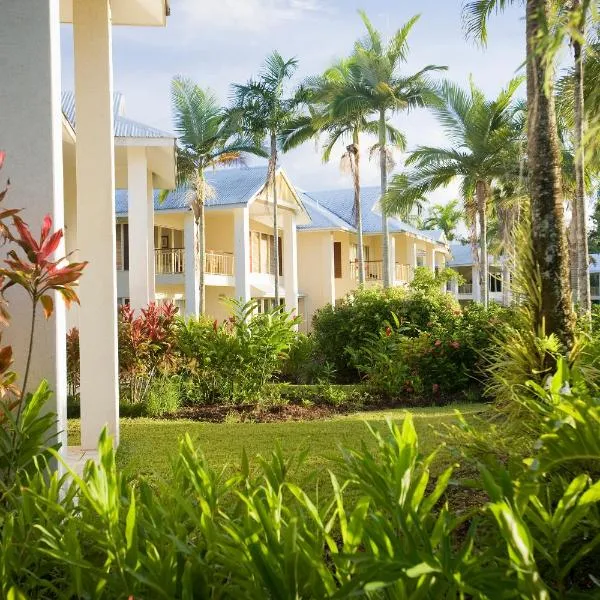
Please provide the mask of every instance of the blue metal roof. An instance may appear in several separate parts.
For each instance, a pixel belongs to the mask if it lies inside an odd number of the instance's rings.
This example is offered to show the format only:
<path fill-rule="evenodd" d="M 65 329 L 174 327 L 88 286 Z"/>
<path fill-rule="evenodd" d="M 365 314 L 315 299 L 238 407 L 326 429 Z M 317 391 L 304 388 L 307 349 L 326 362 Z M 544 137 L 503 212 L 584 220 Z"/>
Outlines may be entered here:
<path fill-rule="evenodd" d="M 305 194 L 319 207 L 326 210 L 335 217 L 342 220 L 346 228 L 355 230 L 353 213 L 354 189 L 309 192 Z M 363 233 L 368 234 L 375 234 L 382 233 L 382 220 L 378 205 L 380 197 L 380 187 L 362 187 L 361 192 L 361 198 L 363 225 Z M 389 230 L 393 233 L 404 232 L 438 241 L 439 236 L 436 232 L 419 230 L 395 218 L 389 218 Z M 302 228 L 309 230 L 313 226 L 309 225 Z"/>
<path fill-rule="evenodd" d="M 452 255 L 452 259 L 447 264 L 448 267 L 470 266 L 473 264 L 472 251 L 471 245 L 456 243 L 450 245 L 450 251 Z M 495 257 L 489 254 L 488 259 L 488 265 L 499 265 L 499 260 Z"/>
<path fill-rule="evenodd" d="M 113 96 L 114 128 L 114 133 L 115 137 L 141 138 L 175 138 L 174 133 L 165 132 L 153 127 L 146 125 L 123 116 L 124 104 L 124 100 L 122 94 L 117 92 Z M 72 128 L 76 131 L 75 97 L 74 93 L 70 91 L 64 91 L 62 94 L 62 111 Z"/>
<path fill-rule="evenodd" d="M 312 222 L 304 225 L 298 225 L 298 230 L 325 230 L 338 229 L 354 231 L 354 228 L 314 200 L 311 197 L 308 193 L 302 192 L 300 195 L 304 206 Z"/>
<path fill-rule="evenodd" d="M 205 175 L 208 184 L 213 188 L 215 193 L 213 198 L 208 199 L 206 203 L 208 208 L 212 207 L 246 205 L 261 189 L 265 184 L 267 173 L 267 166 L 258 166 L 256 167 L 230 168 L 207 171 Z M 169 193 L 163 202 L 159 202 L 160 191 L 156 190 L 154 196 L 155 211 L 168 210 L 189 210 L 188 188 L 182 186 Z M 116 190 L 116 213 L 120 215 L 127 214 L 128 207 L 127 190 Z"/>

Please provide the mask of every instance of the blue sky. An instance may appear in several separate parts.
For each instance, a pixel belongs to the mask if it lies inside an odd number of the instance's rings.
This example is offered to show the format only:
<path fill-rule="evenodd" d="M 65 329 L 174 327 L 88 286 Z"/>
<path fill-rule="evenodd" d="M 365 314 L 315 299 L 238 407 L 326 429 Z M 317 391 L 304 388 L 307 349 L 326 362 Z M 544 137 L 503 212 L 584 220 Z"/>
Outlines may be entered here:
<path fill-rule="evenodd" d="M 337 59 L 350 53 L 355 39 L 363 35 L 363 26 L 356 11 L 361 8 L 365 9 L 376 26 L 385 34 L 391 34 L 416 13 L 422 14 L 420 20 L 413 29 L 410 40 L 411 51 L 405 72 L 413 72 L 427 64 L 447 65 L 445 77 L 467 86 L 469 76 L 490 95 L 494 95 L 519 71 L 524 55 L 524 36 L 523 9 L 519 5 L 492 19 L 488 46 L 484 49 L 465 39 L 461 21 L 462 0 L 291 0 L 171 0 L 172 14 L 165 29 L 119 27 L 113 33 L 114 87 L 125 94 L 127 116 L 163 129 L 172 130 L 169 86 L 173 75 L 180 74 L 191 77 L 202 86 L 210 87 L 224 103 L 228 100 L 231 83 L 245 81 L 257 72 L 264 57 L 276 48 L 284 57 L 296 56 L 299 62 L 297 81 L 308 75 L 319 73 Z M 349 187 L 351 183 L 348 175 L 341 172 L 335 155 L 329 164 L 323 164 L 318 150 L 312 142 L 303 147 L 282 157 L 282 164 L 298 187 L 309 190 Z M 444 137 L 432 116 L 424 110 L 395 116 L 394 123 L 406 133 L 410 149 L 422 144 L 444 144 Z M 73 89 L 72 40 L 70 26 L 64 26 L 62 38 L 63 89 Z M 362 177 L 365 185 L 378 185 L 378 164 L 364 161 Z M 432 196 L 433 202 L 443 202 L 455 195 L 455 185 Z M 363 156 L 372 141 L 365 138 L 363 142 Z M 396 170 L 402 168 L 403 157 L 398 154 Z"/>

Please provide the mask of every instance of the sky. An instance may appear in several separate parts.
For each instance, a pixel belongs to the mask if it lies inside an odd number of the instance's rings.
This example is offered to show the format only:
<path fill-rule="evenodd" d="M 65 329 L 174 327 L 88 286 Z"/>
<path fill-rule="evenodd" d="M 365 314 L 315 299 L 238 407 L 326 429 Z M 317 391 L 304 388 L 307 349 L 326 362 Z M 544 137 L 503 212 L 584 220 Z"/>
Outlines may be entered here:
<path fill-rule="evenodd" d="M 173 131 L 170 98 L 170 81 L 175 74 L 190 77 L 203 87 L 210 87 L 224 105 L 229 101 L 232 83 L 243 83 L 258 72 L 263 59 L 274 50 L 298 60 L 298 70 L 292 86 L 307 76 L 320 73 L 338 59 L 351 53 L 354 41 L 365 33 L 357 10 L 362 8 L 386 38 L 417 13 L 421 15 L 409 38 L 410 54 L 403 71 L 410 74 L 429 64 L 448 66 L 443 76 L 467 87 L 470 78 L 490 96 L 496 95 L 521 69 L 524 56 L 524 25 L 520 3 L 491 19 L 488 45 L 485 49 L 465 38 L 461 15 L 462 0 L 223 0 L 171 0 L 171 12 L 166 28 L 114 27 L 113 35 L 114 90 L 124 93 L 126 116 L 167 131 Z M 298 189 L 312 191 L 351 187 L 350 176 L 339 169 L 342 146 L 327 165 L 322 162 L 319 146 L 311 142 L 282 156 L 280 162 Z M 423 109 L 394 116 L 392 122 L 406 134 L 409 150 L 420 145 L 447 145 L 444 135 L 431 114 Z M 61 40 L 63 89 L 73 89 L 72 31 L 70 26 L 63 26 Z M 379 185 L 378 161 L 363 160 L 362 185 Z M 456 196 L 458 186 L 453 184 L 431 195 L 431 203 L 444 203 Z M 396 172 L 402 169 L 405 156 L 396 154 Z M 364 156 L 373 139 L 361 141 Z"/>

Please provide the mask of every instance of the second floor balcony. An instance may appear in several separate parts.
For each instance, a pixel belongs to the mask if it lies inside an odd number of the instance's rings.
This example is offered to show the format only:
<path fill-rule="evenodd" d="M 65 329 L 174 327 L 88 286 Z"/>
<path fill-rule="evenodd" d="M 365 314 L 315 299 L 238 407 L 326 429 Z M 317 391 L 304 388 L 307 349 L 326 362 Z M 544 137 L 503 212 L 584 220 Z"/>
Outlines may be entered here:
<path fill-rule="evenodd" d="M 155 273 L 158 275 L 164 275 L 183 274 L 186 268 L 185 261 L 185 250 L 182 248 L 173 248 L 169 249 L 155 249 Z M 207 250 L 205 254 L 205 273 L 217 275 L 233 276 L 234 272 L 234 257 L 232 253 Z"/>
<path fill-rule="evenodd" d="M 365 275 L 365 282 L 376 282 L 383 281 L 383 260 L 370 261 L 364 261 Z M 394 280 L 397 282 L 409 282 L 412 278 L 412 270 L 409 264 L 395 263 L 393 270 Z M 359 266 L 357 261 L 350 261 L 350 276 L 352 280 L 358 281 L 359 277 Z"/>

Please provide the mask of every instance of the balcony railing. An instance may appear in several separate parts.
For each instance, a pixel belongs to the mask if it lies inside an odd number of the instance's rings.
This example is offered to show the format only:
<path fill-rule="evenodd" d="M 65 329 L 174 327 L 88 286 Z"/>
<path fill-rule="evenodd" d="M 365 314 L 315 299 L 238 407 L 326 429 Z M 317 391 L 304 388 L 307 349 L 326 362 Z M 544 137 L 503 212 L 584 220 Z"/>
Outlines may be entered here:
<path fill-rule="evenodd" d="M 185 268 L 185 250 L 182 248 L 175 248 L 171 249 L 155 249 L 155 270 L 156 274 L 180 274 L 184 272 Z M 205 273 L 210 274 L 233 276 L 234 260 L 232 253 L 218 252 L 207 250 L 205 256 Z"/>
<path fill-rule="evenodd" d="M 458 293 L 461 295 L 471 295 L 473 292 L 473 284 L 471 283 L 466 283 L 458 286 Z"/>
<path fill-rule="evenodd" d="M 183 248 L 175 248 L 171 249 L 155 249 L 155 270 L 156 274 L 179 274 L 184 272 L 185 265 L 184 262 L 184 255 L 185 253 Z"/>
<path fill-rule="evenodd" d="M 365 281 L 383 281 L 383 260 L 378 261 L 364 261 L 365 275 Z M 399 281 L 408 282 L 411 278 L 411 266 L 395 262 L 394 269 L 394 273 L 395 281 Z M 350 278 L 354 280 L 359 280 L 359 266 L 357 261 L 350 261 Z"/>
<path fill-rule="evenodd" d="M 205 258 L 205 273 L 211 274 L 233 276 L 234 272 L 234 254 L 225 252 L 206 251 Z"/>
<path fill-rule="evenodd" d="M 593 284 L 590 288 L 590 292 L 592 297 L 596 297 L 600 296 L 600 286 L 593 286 Z"/>

